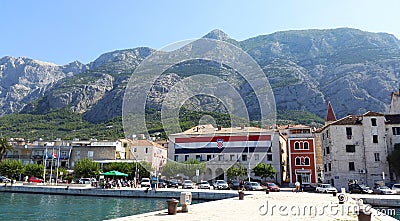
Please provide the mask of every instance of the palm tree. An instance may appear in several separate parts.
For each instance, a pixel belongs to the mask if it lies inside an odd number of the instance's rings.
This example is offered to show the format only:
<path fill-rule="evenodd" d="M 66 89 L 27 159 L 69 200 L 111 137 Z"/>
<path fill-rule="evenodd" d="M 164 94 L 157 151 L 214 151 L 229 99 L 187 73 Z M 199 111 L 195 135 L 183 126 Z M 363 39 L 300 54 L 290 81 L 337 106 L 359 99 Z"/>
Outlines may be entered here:
<path fill-rule="evenodd" d="M 13 148 L 13 147 L 8 141 L 8 139 L 1 137 L 0 138 L 0 161 L 2 161 L 5 154 L 8 150 L 12 150 Z"/>

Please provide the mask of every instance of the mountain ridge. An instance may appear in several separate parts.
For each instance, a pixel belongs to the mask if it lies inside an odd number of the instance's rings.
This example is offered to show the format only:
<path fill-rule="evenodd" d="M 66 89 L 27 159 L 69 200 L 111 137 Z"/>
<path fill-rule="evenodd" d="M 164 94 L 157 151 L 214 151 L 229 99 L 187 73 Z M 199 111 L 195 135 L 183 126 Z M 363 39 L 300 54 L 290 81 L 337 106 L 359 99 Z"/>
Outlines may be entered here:
<path fill-rule="evenodd" d="M 261 35 L 240 41 L 233 40 L 223 31 L 215 29 L 202 37 L 226 41 L 242 48 L 258 63 L 263 70 L 273 89 L 278 110 L 305 110 L 323 117 L 326 111 L 327 100 L 330 100 L 338 116 L 344 116 L 350 113 L 357 114 L 369 110 L 384 112 L 389 103 L 390 92 L 398 89 L 400 73 L 400 41 L 393 35 L 385 33 L 374 33 L 348 28 L 339 28 L 335 29 L 317 29 L 281 31 L 266 35 Z M 0 59 L 0 102 L 3 111 L 0 115 L 19 112 L 26 113 L 42 113 L 69 106 L 74 112 L 83 114 L 87 120 L 94 122 L 108 120 L 121 115 L 124 90 L 130 76 L 138 65 L 155 50 L 147 47 L 138 47 L 104 53 L 88 64 L 83 64 L 78 61 L 59 66 L 36 62 L 20 62 L 14 69 L 10 68 L 10 62 L 4 62 L 7 56 Z M 160 81 L 156 88 L 168 88 L 186 76 L 190 76 L 195 67 L 199 67 L 194 63 L 177 65 L 177 74 Z M 230 69 L 214 68 L 210 65 L 205 70 L 232 82 L 241 82 Z M 162 100 L 162 94 L 158 91 L 152 101 L 156 107 Z M 205 104 L 196 98 L 190 105 L 197 103 L 213 106 L 215 101 L 208 99 Z M 9 76 L 13 74 L 23 76 L 20 81 Z M 248 97 L 246 90 L 241 90 L 241 96 Z M 26 80 L 31 74 L 33 80 Z M 236 89 L 240 90 L 240 84 Z M 249 103 L 253 102 L 251 97 Z"/>

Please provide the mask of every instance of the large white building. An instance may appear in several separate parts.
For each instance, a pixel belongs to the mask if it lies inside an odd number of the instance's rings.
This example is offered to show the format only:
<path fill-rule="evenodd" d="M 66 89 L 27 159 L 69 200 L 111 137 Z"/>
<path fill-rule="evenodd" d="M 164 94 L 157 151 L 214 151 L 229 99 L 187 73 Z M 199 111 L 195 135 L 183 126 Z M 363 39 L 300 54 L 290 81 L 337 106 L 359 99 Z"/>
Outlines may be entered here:
<path fill-rule="evenodd" d="M 271 164 L 275 169 L 277 173 L 273 181 L 281 183 L 282 179 L 281 174 L 280 136 L 278 131 L 274 130 L 269 130 L 251 127 L 223 128 L 219 126 L 216 128 L 211 125 L 200 125 L 184 132 L 170 135 L 168 149 L 168 159 L 178 162 L 183 162 L 192 159 L 196 159 L 202 162 L 207 162 L 206 174 L 200 174 L 200 178 L 205 180 L 218 179 L 227 179 L 226 172 L 229 167 L 236 163 L 241 163 L 246 169 L 250 168 L 250 170 L 259 163 Z"/>

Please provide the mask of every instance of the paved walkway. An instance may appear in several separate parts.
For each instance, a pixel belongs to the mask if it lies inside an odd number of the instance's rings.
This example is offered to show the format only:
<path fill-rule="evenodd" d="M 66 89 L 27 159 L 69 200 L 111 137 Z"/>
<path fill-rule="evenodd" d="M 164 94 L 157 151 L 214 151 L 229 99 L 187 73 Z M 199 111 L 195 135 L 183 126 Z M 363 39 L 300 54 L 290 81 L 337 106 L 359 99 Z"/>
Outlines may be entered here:
<path fill-rule="evenodd" d="M 114 221 L 143 220 L 172 220 L 176 221 L 183 220 L 187 221 L 191 220 L 195 221 L 222 220 L 309 220 L 359 220 L 355 211 L 357 205 L 355 201 L 349 198 L 345 204 L 338 204 L 338 198 L 330 194 L 304 193 L 295 193 L 288 191 L 284 192 L 265 194 L 265 192 L 245 192 L 252 195 L 246 195 L 244 200 L 239 200 L 238 198 L 234 198 L 208 202 L 189 206 L 189 213 L 179 213 L 176 215 L 168 215 L 166 210 L 131 216 L 114 219 Z M 373 221 L 394 220 L 393 218 L 382 215 L 377 215 L 376 211 L 373 211 Z"/>

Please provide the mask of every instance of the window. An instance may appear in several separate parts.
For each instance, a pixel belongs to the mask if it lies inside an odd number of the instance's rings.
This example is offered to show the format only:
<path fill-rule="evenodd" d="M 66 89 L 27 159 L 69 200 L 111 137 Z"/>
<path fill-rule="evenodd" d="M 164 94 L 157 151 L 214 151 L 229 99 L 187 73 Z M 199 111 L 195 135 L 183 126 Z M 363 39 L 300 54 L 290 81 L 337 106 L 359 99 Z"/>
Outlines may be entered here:
<path fill-rule="evenodd" d="M 189 158 L 189 155 L 185 155 L 185 160 L 186 162 Z"/>
<path fill-rule="evenodd" d="M 352 128 L 350 127 L 346 127 L 346 133 L 347 139 L 351 139 L 352 137 Z"/>
<path fill-rule="evenodd" d="M 294 149 L 298 150 L 299 148 L 300 150 L 300 143 L 299 142 L 295 142 L 294 145 Z"/>
<path fill-rule="evenodd" d="M 330 147 L 328 145 L 326 148 L 326 154 L 330 154 Z"/>
<path fill-rule="evenodd" d="M 267 154 L 267 161 L 272 161 L 272 154 Z"/>
<path fill-rule="evenodd" d="M 325 140 L 325 135 L 326 134 L 322 133 L 322 140 Z"/>
<path fill-rule="evenodd" d="M 145 148 L 145 152 L 147 155 L 148 151 L 148 148 Z"/>
<path fill-rule="evenodd" d="M 309 157 L 305 157 L 304 160 L 304 165 L 309 166 L 310 165 L 310 161 Z"/>
<path fill-rule="evenodd" d="M 259 154 L 254 154 L 254 161 L 259 161 Z"/>
<path fill-rule="evenodd" d="M 212 155 L 207 155 L 207 161 L 210 161 L 212 159 Z"/>
<path fill-rule="evenodd" d="M 377 119 L 375 118 L 371 118 L 371 122 L 372 126 L 377 126 Z"/>
<path fill-rule="evenodd" d="M 296 157 L 295 160 L 295 165 L 301 165 L 301 158 L 300 157 Z"/>
<path fill-rule="evenodd" d="M 304 149 L 308 150 L 309 148 L 309 143 L 307 141 L 303 143 L 303 149 Z"/>
<path fill-rule="evenodd" d="M 354 171 L 355 170 L 355 166 L 354 162 L 349 162 L 349 171 Z"/>
<path fill-rule="evenodd" d="M 201 161 L 202 159 L 201 155 L 196 155 L 196 160 Z"/>
<path fill-rule="evenodd" d="M 235 156 L 236 155 L 232 154 L 230 156 L 230 161 L 236 161 Z"/>
<path fill-rule="evenodd" d="M 328 170 L 331 171 L 331 163 L 328 163 Z"/>
<path fill-rule="evenodd" d="M 324 164 L 324 171 L 327 171 L 327 164 Z"/>
<path fill-rule="evenodd" d="M 88 159 L 89 158 L 93 158 L 94 151 L 88 151 L 87 154 Z"/>
<path fill-rule="evenodd" d="M 393 134 L 394 135 L 400 135 L 400 127 L 394 127 L 392 128 Z"/>
<path fill-rule="evenodd" d="M 379 162 L 380 160 L 380 154 L 378 153 L 374 153 L 374 156 L 375 162 Z"/>
<path fill-rule="evenodd" d="M 273 152 L 272 151 L 272 148 L 270 146 L 267 151 L 269 153 Z"/>
<path fill-rule="evenodd" d="M 346 145 L 346 152 L 350 153 L 354 153 L 355 151 L 355 145 Z"/>
<path fill-rule="evenodd" d="M 329 130 L 327 130 L 326 133 L 326 138 L 329 138 Z"/>
<path fill-rule="evenodd" d="M 176 163 L 179 159 L 179 155 L 174 155 L 174 161 L 176 161 Z"/>
<path fill-rule="evenodd" d="M 242 156 L 242 161 L 247 161 L 247 156 L 248 155 L 244 154 Z"/>
<path fill-rule="evenodd" d="M 373 143 L 378 143 L 378 135 L 373 135 Z"/>
<path fill-rule="evenodd" d="M 62 151 L 61 154 L 61 156 L 66 157 L 67 155 L 67 151 Z"/>
<path fill-rule="evenodd" d="M 224 155 L 220 154 L 219 156 L 218 154 L 218 159 L 219 161 L 223 161 L 224 159 Z"/>
<path fill-rule="evenodd" d="M 134 151 L 135 152 L 137 152 L 137 148 L 135 146 Z"/>

